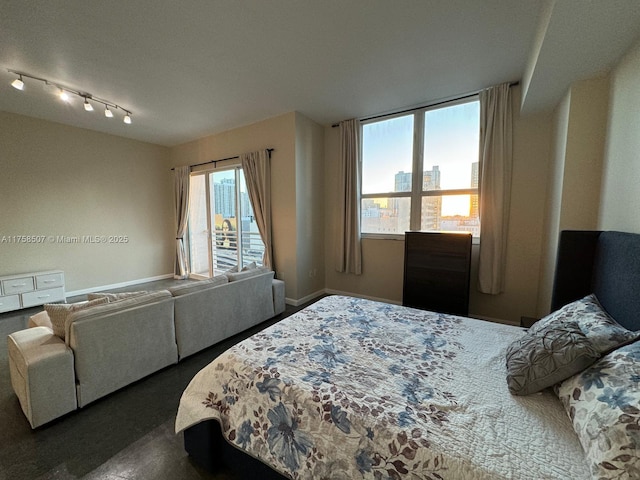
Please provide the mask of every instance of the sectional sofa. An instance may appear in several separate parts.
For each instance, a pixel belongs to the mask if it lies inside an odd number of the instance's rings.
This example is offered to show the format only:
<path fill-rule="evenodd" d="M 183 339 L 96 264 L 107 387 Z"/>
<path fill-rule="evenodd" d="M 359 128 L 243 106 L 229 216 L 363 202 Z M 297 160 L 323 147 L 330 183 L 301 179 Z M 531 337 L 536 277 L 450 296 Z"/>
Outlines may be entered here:
<path fill-rule="evenodd" d="M 131 383 L 283 312 L 285 307 L 283 282 L 275 279 L 272 270 L 257 268 L 247 271 L 232 273 L 197 282 L 191 282 L 167 290 L 121 294 L 90 294 L 88 302 L 70 305 L 66 304 L 47 305 L 44 312 L 33 317 L 32 327 L 8 335 L 8 346 L 11 384 L 33 429 L 96 400 Z"/>

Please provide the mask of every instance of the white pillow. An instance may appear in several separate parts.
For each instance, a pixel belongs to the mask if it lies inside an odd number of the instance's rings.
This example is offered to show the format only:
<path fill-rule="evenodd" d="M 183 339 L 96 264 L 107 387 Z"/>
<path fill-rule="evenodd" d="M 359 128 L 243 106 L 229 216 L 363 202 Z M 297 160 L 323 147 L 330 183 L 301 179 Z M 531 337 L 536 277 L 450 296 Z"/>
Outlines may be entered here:
<path fill-rule="evenodd" d="M 54 334 L 64 340 L 65 338 L 65 325 L 67 317 L 73 312 L 91 307 L 108 303 L 108 298 L 104 297 L 86 302 L 82 302 L 71 304 L 45 304 L 44 307 L 46 312 L 49 316 Z"/>

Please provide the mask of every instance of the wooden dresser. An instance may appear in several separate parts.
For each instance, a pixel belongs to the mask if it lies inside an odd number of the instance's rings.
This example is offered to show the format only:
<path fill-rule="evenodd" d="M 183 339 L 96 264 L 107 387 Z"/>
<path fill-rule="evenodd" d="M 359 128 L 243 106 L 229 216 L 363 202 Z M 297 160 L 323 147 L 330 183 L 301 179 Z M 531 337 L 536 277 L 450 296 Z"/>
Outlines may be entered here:
<path fill-rule="evenodd" d="M 404 283 L 403 288 L 403 305 L 428 310 L 465 316 L 468 316 L 472 235 L 466 232 L 416 232 L 405 233 Z"/>

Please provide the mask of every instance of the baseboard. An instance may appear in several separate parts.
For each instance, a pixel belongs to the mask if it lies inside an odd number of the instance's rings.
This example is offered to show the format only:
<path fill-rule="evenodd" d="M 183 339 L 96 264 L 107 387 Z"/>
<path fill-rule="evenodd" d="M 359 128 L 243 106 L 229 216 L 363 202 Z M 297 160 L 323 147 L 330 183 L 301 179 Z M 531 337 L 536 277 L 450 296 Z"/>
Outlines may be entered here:
<path fill-rule="evenodd" d="M 325 294 L 327 290 L 323 289 L 296 300 L 289 298 L 285 298 L 285 304 L 297 307 L 314 299 Z"/>
<path fill-rule="evenodd" d="M 70 291 L 66 292 L 66 296 L 69 297 L 77 296 L 102 291 L 113 289 L 126 287 L 139 284 L 172 278 L 175 277 L 173 273 L 146 278 L 134 280 L 113 284 L 92 287 L 92 288 Z"/>

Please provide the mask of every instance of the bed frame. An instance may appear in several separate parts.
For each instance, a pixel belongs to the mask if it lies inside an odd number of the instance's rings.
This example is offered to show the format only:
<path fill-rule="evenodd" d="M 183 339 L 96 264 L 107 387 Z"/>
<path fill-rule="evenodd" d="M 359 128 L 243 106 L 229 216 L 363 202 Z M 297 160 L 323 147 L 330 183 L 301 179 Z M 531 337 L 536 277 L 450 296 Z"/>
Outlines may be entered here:
<path fill-rule="evenodd" d="M 606 231 L 564 231 L 560 234 L 551 310 L 554 311 L 567 304 L 594 292 L 604 308 L 618 323 L 631 330 L 640 330 L 640 234 Z M 258 478 L 268 480 L 280 480 L 286 478 L 256 459 L 237 449 L 225 440 L 217 420 L 210 420 L 195 425 L 184 431 L 185 449 L 195 462 L 210 472 L 214 472 L 224 468 L 231 470 L 241 478 Z"/>
<path fill-rule="evenodd" d="M 563 231 L 560 236 L 552 300 L 551 311 L 555 311 L 566 304 L 594 292 L 603 307 L 616 321 L 627 329 L 636 331 L 640 329 L 640 234 L 627 233 L 611 231 Z"/>

